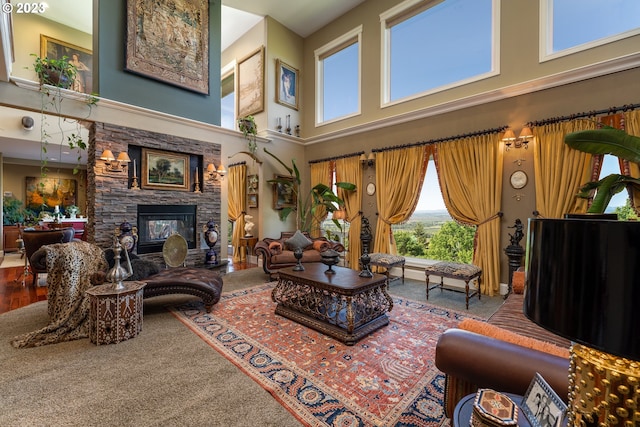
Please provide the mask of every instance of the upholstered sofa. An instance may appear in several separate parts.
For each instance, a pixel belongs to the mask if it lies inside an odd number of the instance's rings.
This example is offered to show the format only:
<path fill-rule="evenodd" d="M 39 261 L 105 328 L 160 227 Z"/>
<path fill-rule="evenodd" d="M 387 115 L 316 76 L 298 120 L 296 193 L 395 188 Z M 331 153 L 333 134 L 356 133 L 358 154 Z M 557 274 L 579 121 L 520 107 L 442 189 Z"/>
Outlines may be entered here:
<path fill-rule="evenodd" d="M 499 309 L 485 322 L 466 318 L 455 328 L 445 331 L 440 337 L 436 347 L 436 367 L 445 374 L 445 414 L 451 419 L 457 402 L 464 396 L 473 393 L 479 388 L 489 388 L 499 391 L 524 395 L 536 372 L 540 373 L 562 400 L 567 401 L 568 388 L 569 350 L 570 342 L 539 327 L 524 316 L 523 307 L 524 271 L 517 271 L 513 277 L 513 291 Z"/>
<path fill-rule="evenodd" d="M 254 248 L 254 252 L 258 258 L 262 257 L 262 264 L 264 271 L 272 277 L 276 274 L 279 269 L 296 265 L 297 261 L 294 256 L 293 249 L 288 243 L 295 233 L 293 232 L 281 232 L 280 238 L 265 238 L 257 243 Z M 303 247 L 303 255 L 300 263 L 321 262 L 321 257 L 320 253 L 331 248 L 337 252 L 343 252 L 345 249 L 342 243 L 331 241 L 323 237 L 311 238 L 306 232 L 302 234 L 311 242 Z"/>

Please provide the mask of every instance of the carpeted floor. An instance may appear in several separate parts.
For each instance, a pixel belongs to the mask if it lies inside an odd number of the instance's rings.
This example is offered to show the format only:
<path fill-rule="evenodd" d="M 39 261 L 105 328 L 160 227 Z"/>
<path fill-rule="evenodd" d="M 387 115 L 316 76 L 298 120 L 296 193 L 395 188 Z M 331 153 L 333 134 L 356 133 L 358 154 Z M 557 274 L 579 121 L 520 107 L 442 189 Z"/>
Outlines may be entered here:
<path fill-rule="evenodd" d="M 190 301 L 190 297 L 166 296 L 145 300 L 144 329 L 137 338 L 114 345 L 98 347 L 84 340 L 27 349 L 15 349 L 9 345 L 9 340 L 16 335 L 38 329 L 47 323 L 46 301 L 0 315 L 0 426 L 53 425 L 60 426 L 299 426 L 300 422 L 259 385 L 172 316 L 165 307 Z M 266 275 L 258 268 L 226 274 L 223 291 L 228 292 L 265 283 Z M 502 298 L 483 298 L 481 302 L 473 301 L 468 314 L 484 317 L 479 311 L 495 310 Z M 390 294 L 411 298 L 400 293 L 420 293 L 419 287 L 424 293 L 424 284 L 407 282 L 404 286 L 398 282 L 391 285 Z M 455 299 L 465 296 L 443 291 L 442 299 L 451 296 L 453 305 L 460 303 Z M 434 291 L 431 303 L 437 303 Z"/>

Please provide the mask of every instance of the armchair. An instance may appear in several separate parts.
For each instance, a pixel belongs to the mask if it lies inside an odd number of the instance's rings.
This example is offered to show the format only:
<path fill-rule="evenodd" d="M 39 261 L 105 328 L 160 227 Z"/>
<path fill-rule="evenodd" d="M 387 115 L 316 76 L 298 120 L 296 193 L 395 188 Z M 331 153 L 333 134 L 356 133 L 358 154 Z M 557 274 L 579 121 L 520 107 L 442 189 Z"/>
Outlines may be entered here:
<path fill-rule="evenodd" d="M 32 275 L 32 284 L 36 286 L 38 273 L 47 273 L 46 265 L 45 267 L 31 261 L 31 256 L 39 249 L 43 246 L 58 243 L 67 243 L 74 240 L 75 232 L 72 226 L 68 228 L 51 230 L 22 229 L 21 232 L 25 250 L 26 256 L 30 263 Z"/>

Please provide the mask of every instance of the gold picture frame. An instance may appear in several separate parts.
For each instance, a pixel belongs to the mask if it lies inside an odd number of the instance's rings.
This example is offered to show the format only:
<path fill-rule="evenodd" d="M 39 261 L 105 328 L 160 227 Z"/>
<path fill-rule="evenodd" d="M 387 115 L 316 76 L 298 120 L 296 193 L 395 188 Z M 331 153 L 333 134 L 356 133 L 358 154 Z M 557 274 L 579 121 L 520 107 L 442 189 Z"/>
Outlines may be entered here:
<path fill-rule="evenodd" d="M 152 2 L 141 0 L 127 0 L 127 25 L 125 70 L 137 74 L 190 90 L 198 93 L 209 94 L 209 0 L 159 0 Z"/>
<path fill-rule="evenodd" d="M 254 193 L 252 193 L 247 195 L 247 204 L 249 208 L 258 208 L 258 194 Z"/>
<path fill-rule="evenodd" d="M 141 187 L 145 189 L 173 190 L 182 191 L 189 191 L 190 177 L 189 171 L 190 161 L 189 155 L 144 148 L 142 150 L 142 180 Z"/>
<path fill-rule="evenodd" d="M 261 46 L 243 59 L 238 63 L 237 76 L 238 81 L 237 108 L 237 117 L 240 118 L 255 114 L 264 110 L 264 46 Z"/>
<path fill-rule="evenodd" d="M 69 43 L 41 34 L 40 37 L 40 58 L 61 59 L 65 56 L 68 57 L 70 63 L 76 66 L 77 72 L 73 83 L 70 89 L 78 92 L 90 94 L 93 92 L 92 70 L 93 64 L 92 51 L 73 44 Z"/>
<path fill-rule="evenodd" d="M 274 175 L 274 179 L 278 181 L 273 183 L 273 209 L 278 210 L 285 208 L 295 208 L 297 203 L 296 195 L 293 191 L 294 185 L 294 179 L 292 176 L 284 175 L 278 175 Z"/>
<path fill-rule="evenodd" d="M 287 64 L 279 59 L 276 59 L 276 102 L 298 111 L 299 77 L 299 70 Z"/>

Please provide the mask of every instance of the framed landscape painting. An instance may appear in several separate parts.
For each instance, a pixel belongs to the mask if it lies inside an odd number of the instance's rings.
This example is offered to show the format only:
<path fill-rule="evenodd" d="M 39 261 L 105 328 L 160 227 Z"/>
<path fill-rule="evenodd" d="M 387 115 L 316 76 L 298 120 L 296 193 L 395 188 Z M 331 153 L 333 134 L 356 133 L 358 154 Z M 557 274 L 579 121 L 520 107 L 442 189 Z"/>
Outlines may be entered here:
<path fill-rule="evenodd" d="M 260 47 L 239 62 L 237 71 L 238 87 L 238 108 L 237 117 L 241 118 L 258 113 L 264 110 L 264 47 Z"/>
<path fill-rule="evenodd" d="M 157 150 L 142 148 L 142 188 L 151 189 L 189 191 L 189 155 L 168 152 Z"/>
<path fill-rule="evenodd" d="M 48 178 L 38 177 L 26 177 L 26 208 L 36 212 L 44 211 L 53 212 L 56 206 L 63 208 L 77 204 L 77 181 L 74 179 Z"/>
<path fill-rule="evenodd" d="M 71 64 L 76 66 L 77 72 L 76 77 L 73 82 L 71 89 L 78 92 L 90 94 L 93 92 L 92 77 L 92 51 L 45 35 L 40 34 L 40 58 L 61 59 L 66 56 Z"/>

